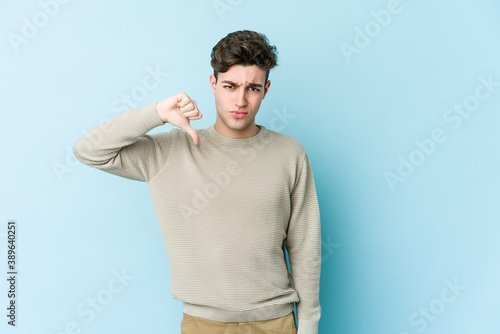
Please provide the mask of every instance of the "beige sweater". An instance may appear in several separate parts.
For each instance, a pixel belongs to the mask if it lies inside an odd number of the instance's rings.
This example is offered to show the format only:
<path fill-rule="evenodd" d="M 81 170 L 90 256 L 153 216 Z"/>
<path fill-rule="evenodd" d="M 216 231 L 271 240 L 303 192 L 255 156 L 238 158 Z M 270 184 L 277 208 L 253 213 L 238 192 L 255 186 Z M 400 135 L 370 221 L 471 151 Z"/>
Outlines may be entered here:
<path fill-rule="evenodd" d="M 216 132 L 213 126 L 198 131 L 201 143 L 196 147 L 190 136 L 178 129 L 159 134 L 147 135 L 148 131 L 163 124 L 156 108 L 156 103 L 145 107 L 126 111 L 80 138 L 73 147 L 74 155 L 85 164 L 119 176 L 148 183 L 169 263 L 172 296 L 184 303 L 184 312 L 194 316 L 225 322 L 261 321 L 283 316 L 291 312 L 296 301 L 299 334 L 316 334 L 321 311 L 319 300 L 319 284 L 321 260 L 321 243 L 320 218 L 313 176 L 305 150 L 293 137 L 277 133 L 261 126 L 258 135 L 244 139 L 234 139 L 223 136 Z M 291 276 L 286 265 L 285 246 L 289 254 Z"/>

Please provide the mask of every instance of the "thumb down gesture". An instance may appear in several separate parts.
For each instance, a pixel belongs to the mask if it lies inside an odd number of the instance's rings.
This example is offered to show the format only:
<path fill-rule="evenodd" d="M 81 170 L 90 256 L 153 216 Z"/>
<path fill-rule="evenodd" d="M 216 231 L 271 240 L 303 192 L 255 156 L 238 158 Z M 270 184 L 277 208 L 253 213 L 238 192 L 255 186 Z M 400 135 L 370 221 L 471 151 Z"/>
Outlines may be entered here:
<path fill-rule="evenodd" d="M 192 120 L 196 120 L 201 119 L 203 115 L 198 109 L 195 101 L 189 97 L 186 93 L 182 92 L 165 99 L 157 103 L 157 109 L 161 120 L 165 123 L 169 123 L 187 132 L 192 138 L 195 145 L 199 145 L 199 136 L 196 130 L 191 127 L 190 122 Z"/>

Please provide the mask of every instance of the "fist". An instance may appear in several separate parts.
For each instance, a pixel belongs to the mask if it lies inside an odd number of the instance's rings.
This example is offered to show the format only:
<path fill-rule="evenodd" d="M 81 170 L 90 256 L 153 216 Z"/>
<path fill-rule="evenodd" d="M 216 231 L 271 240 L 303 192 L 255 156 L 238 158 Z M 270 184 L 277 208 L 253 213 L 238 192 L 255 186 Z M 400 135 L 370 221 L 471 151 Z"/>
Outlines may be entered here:
<path fill-rule="evenodd" d="M 196 120 L 201 119 L 203 115 L 198 109 L 195 101 L 190 98 L 186 93 L 182 92 L 169 97 L 166 99 L 157 103 L 157 109 L 161 120 L 165 123 L 169 123 L 187 132 L 192 138 L 195 145 L 199 145 L 199 134 L 191 127 L 190 122 L 192 120 Z"/>

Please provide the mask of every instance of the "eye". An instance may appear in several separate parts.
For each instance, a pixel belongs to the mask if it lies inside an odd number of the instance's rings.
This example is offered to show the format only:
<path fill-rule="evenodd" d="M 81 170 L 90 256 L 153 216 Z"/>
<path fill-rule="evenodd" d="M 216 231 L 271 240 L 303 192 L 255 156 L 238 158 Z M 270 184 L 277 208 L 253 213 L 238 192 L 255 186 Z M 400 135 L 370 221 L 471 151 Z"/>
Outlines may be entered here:
<path fill-rule="evenodd" d="M 231 85 L 225 85 L 223 87 L 228 89 L 232 89 L 235 87 Z"/>
<path fill-rule="evenodd" d="M 249 89 L 253 92 L 260 92 L 260 89 L 256 87 L 250 87 Z"/>

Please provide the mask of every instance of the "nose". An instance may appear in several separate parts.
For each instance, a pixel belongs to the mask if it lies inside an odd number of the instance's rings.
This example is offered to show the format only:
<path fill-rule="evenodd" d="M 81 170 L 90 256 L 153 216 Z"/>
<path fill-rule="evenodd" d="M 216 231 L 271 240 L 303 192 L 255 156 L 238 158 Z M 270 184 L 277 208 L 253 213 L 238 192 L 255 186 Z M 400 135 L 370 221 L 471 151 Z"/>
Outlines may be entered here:
<path fill-rule="evenodd" d="M 239 108 L 243 108 L 247 106 L 247 102 L 246 89 L 243 87 L 241 87 L 238 92 L 237 95 L 235 105 Z"/>

